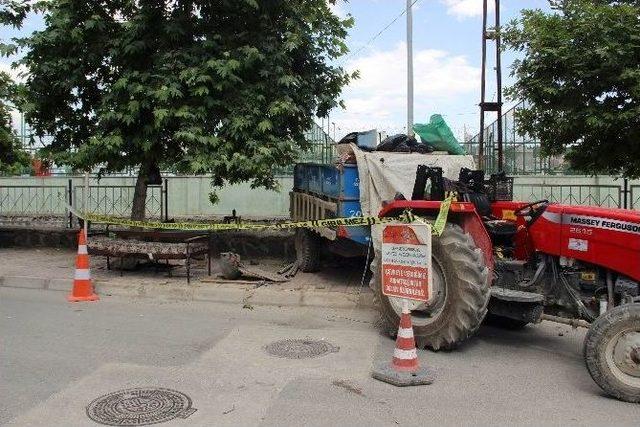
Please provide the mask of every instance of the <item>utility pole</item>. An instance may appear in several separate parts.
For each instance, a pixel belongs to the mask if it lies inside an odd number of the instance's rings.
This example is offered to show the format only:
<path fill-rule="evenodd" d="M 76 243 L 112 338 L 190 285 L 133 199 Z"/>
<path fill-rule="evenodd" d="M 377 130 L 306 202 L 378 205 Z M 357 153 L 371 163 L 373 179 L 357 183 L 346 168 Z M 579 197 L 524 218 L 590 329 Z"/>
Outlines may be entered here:
<path fill-rule="evenodd" d="M 502 87 L 501 64 L 501 46 L 500 23 L 500 0 L 495 0 L 495 25 L 494 36 L 496 51 L 496 70 L 497 114 L 497 125 L 498 161 L 498 172 L 502 172 L 504 160 L 503 149 L 502 102 Z"/>
<path fill-rule="evenodd" d="M 483 0 L 482 54 L 481 77 L 480 125 L 478 145 L 478 168 L 483 169 L 486 167 L 485 162 L 485 146 L 484 142 L 485 113 L 495 111 L 497 114 L 497 150 L 498 152 L 497 167 L 498 172 L 503 170 L 503 140 L 502 117 L 502 87 L 501 64 L 501 44 L 499 31 L 500 27 L 500 0 L 495 0 L 495 27 L 491 30 L 487 30 L 487 4 L 488 0 Z M 488 40 L 494 40 L 496 51 L 495 61 L 496 81 L 496 90 L 497 98 L 496 102 L 486 102 L 486 53 Z M 489 152 L 493 153 L 493 149 Z"/>
<path fill-rule="evenodd" d="M 414 133 L 412 127 L 414 122 L 413 111 L 413 51 L 412 44 L 413 46 L 412 37 L 412 6 L 413 0 L 406 0 L 407 33 L 407 135 L 412 136 Z"/>

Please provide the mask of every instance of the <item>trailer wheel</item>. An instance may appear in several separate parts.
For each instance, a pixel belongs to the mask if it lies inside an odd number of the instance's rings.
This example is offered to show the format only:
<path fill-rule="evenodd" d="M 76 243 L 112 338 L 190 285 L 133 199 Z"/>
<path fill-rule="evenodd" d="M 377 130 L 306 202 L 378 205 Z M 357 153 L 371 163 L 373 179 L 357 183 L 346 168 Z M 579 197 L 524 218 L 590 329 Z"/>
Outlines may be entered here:
<path fill-rule="evenodd" d="M 485 317 L 490 296 L 489 287 L 489 271 L 485 264 L 483 255 L 470 236 L 455 224 L 448 224 L 440 237 L 432 236 L 432 247 L 433 289 L 435 296 L 428 304 L 417 302 L 410 302 L 410 307 L 416 344 L 421 348 L 428 347 L 435 350 L 452 348 L 476 332 Z M 377 249 L 371 267 L 373 274 L 370 285 L 374 293 L 374 301 L 381 315 L 381 327 L 392 337 L 396 336 L 402 307 L 400 299 L 386 297 L 382 292 L 380 253 Z"/>
<path fill-rule="evenodd" d="M 322 241 L 320 236 L 313 232 L 303 228 L 301 228 L 296 230 L 295 242 L 296 260 L 301 271 L 306 272 L 315 272 L 319 270 L 321 265 L 321 255 Z"/>
<path fill-rule="evenodd" d="M 640 303 L 622 305 L 614 308 L 597 318 L 592 324 L 586 336 L 584 344 L 584 357 L 587 369 L 595 382 L 608 394 L 621 400 L 636 403 L 640 402 Z"/>

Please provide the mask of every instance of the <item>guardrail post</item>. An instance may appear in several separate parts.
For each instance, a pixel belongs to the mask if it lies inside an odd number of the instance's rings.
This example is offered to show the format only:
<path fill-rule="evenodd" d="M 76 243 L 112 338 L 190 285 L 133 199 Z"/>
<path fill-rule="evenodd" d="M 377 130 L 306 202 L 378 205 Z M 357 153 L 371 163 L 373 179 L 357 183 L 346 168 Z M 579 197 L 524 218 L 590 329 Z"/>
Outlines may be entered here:
<path fill-rule="evenodd" d="M 73 207 L 73 196 L 72 179 L 68 179 L 68 200 L 69 206 Z M 73 215 L 70 209 L 69 211 L 69 228 L 73 228 Z"/>

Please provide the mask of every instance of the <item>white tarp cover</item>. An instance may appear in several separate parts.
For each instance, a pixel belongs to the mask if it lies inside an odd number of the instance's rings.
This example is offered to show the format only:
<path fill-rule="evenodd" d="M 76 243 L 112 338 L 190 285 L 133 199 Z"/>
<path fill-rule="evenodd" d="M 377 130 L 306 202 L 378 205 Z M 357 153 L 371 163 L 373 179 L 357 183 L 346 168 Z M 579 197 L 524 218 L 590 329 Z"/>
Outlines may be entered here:
<path fill-rule="evenodd" d="M 472 155 L 429 154 L 384 152 L 380 151 L 368 152 L 359 149 L 355 144 L 351 144 L 358 166 L 361 208 L 363 216 L 377 216 L 382 207 L 383 201 L 389 201 L 394 199 L 397 192 L 401 193 L 407 200 L 411 200 L 417 167 L 419 165 L 442 167 L 444 177 L 453 180 L 458 180 L 460 168 L 464 167 L 475 170 L 475 165 Z"/>

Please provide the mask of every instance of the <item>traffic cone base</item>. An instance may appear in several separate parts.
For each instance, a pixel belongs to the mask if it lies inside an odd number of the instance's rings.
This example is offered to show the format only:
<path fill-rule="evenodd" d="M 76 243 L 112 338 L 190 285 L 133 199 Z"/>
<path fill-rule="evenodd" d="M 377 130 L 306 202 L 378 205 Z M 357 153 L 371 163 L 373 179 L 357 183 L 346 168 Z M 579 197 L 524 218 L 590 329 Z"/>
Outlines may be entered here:
<path fill-rule="evenodd" d="M 92 295 L 84 297 L 78 297 L 71 295 L 67 296 L 67 300 L 70 302 L 94 301 L 95 301 L 99 300 L 99 296 L 95 294 Z"/>
<path fill-rule="evenodd" d="M 72 290 L 66 299 L 70 302 L 95 301 L 100 298 L 94 293 L 91 279 L 88 253 L 87 249 L 86 240 L 83 230 L 80 229 L 78 241 L 78 251 L 76 259 L 75 271 Z"/>
<path fill-rule="evenodd" d="M 404 386 L 425 385 L 430 384 L 434 381 L 435 377 L 431 369 L 427 368 L 421 368 L 419 365 L 410 313 L 408 309 L 407 304 L 403 304 L 403 309 L 400 321 L 393 357 L 391 362 L 382 364 L 372 371 L 372 377 L 381 381 L 389 383 L 396 386 Z"/>
<path fill-rule="evenodd" d="M 435 379 L 435 376 L 430 368 L 420 368 L 415 372 L 405 372 L 397 371 L 387 362 L 376 367 L 372 372 L 372 377 L 379 380 L 399 387 L 408 386 L 427 385 L 432 384 Z"/>

